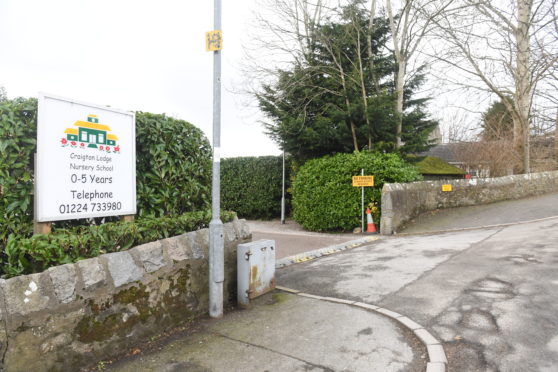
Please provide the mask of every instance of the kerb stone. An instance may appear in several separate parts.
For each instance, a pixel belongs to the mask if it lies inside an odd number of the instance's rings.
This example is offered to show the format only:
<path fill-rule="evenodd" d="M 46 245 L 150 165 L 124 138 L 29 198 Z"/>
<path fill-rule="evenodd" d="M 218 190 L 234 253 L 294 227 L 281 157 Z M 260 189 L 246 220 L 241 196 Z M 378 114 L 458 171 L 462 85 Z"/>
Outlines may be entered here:
<path fill-rule="evenodd" d="M 135 263 L 129 252 L 118 252 L 104 255 L 108 262 L 108 266 L 109 272 L 113 279 L 115 287 L 118 287 L 135 281 L 139 281 L 142 277 L 142 271 Z"/>
<path fill-rule="evenodd" d="M 446 364 L 442 363 L 428 363 L 426 372 L 445 372 L 446 370 Z"/>
<path fill-rule="evenodd" d="M 448 362 L 443 347 L 440 345 L 427 345 L 427 348 L 430 362 L 437 363 L 446 363 Z"/>
<path fill-rule="evenodd" d="M 418 329 L 414 331 L 415 335 L 426 345 L 433 345 L 440 344 L 440 342 L 435 338 L 429 332 L 424 329 Z"/>

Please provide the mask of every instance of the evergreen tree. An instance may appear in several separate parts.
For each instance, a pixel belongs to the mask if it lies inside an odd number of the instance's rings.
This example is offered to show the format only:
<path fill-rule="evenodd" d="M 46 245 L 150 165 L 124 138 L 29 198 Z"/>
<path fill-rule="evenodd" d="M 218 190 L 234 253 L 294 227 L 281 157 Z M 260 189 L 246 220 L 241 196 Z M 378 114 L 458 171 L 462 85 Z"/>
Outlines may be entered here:
<path fill-rule="evenodd" d="M 386 47 L 389 36 L 389 28 L 387 18 L 375 18 L 372 30 L 369 21 L 358 0 L 340 11 L 339 18 L 314 27 L 314 35 L 308 39 L 308 52 L 303 61 L 294 62 L 290 70 L 280 70 L 276 83 L 264 85 L 258 97 L 260 107 L 270 120 L 265 126 L 270 137 L 287 151 L 301 160 L 364 149 L 387 151 L 395 151 L 395 121 L 393 72 L 397 67 L 393 56 Z M 398 150 L 404 152 L 422 151 L 429 148 L 427 137 L 437 125 L 425 112 L 426 99 L 412 99 L 412 95 L 424 81 L 424 74 L 418 74 L 407 86 L 405 92 L 405 114 L 403 120 L 403 139 L 406 145 Z"/>
<path fill-rule="evenodd" d="M 505 103 L 501 100 L 500 100 L 493 103 L 486 112 L 482 114 L 482 131 L 481 135 L 483 140 L 488 141 L 504 139 L 513 139 L 513 131 L 514 125 L 512 116 Z M 507 101 L 511 102 L 511 98 L 506 98 Z"/>

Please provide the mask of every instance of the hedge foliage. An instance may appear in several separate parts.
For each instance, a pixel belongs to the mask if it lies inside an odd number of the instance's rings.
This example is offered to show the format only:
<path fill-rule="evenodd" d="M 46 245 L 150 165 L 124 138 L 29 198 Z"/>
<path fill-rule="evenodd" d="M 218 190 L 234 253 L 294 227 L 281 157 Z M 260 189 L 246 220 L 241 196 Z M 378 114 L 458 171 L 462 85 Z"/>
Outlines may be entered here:
<path fill-rule="evenodd" d="M 37 99 L 24 99 L 20 99 L 0 101 L 0 227 L 0 249 L 4 246 L 10 234 L 17 236 L 31 236 L 33 227 L 33 202 L 34 154 L 36 150 Z"/>
<path fill-rule="evenodd" d="M 84 226 L 79 226 L 68 229 L 56 229 L 50 234 L 35 235 L 27 238 L 10 235 L 5 248 L 4 254 L 0 256 L 0 276 L 9 277 L 25 274 L 40 272 L 52 266 L 75 262 L 79 260 L 97 256 L 101 254 L 126 250 L 133 246 L 181 234 L 208 226 L 211 216 L 211 211 L 198 211 L 172 217 L 147 217 L 131 222 L 111 222 L 100 225 Z M 223 222 L 232 221 L 236 215 L 234 212 L 222 212 L 221 217 Z"/>
<path fill-rule="evenodd" d="M 138 216 L 149 216 L 180 215 L 186 212 L 208 209 L 210 200 L 211 160 L 211 148 L 202 131 L 187 122 L 160 115 L 136 112 L 137 198 Z M 0 100 L 0 227 L 0 249 L 4 247 L 10 235 L 17 237 L 28 237 L 32 235 L 33 210 L 34 156 L 36 151 L 37 99 L 18 98 L 13 100 Z M 71 223 L 58 222 L 53 225 L 58 227 L 90 223 L 86 221 L 75 221 Z"/>
<path fill-rule="evenodd" d="M 261 157 L 240 157 L 223 159 L 221 163 L 221 196 L 223 209 L 236 211 L 241 218 L 256 219 L 269 219 L 281 216 L 282 178 L 282 156 L 263 156 Z M 289 178 L 288 172 L 286 177 L 287 183 Z M 286 172 L 290 168 L 286 166 Z"/>
<path fill-rule="evenodd" d="M 164 115 L 136 112 L 136 142 L 137 204 L 139 216 L 149 215 L 153 216 L 178 215 L 191 211 L 203 210 L 209 207 L 211 198 L 212 152 L 210 144 L 201 130 L 186 121 L 174 119 Z"/>
<path fill-rule="evenodd" d="M 380 206 L 381 189 L 386 182 L 408 182 L 420 180 L 421 176 L 415 167 L 406 163 L 396 154 L 386 154 L 363 152 L 349 154 L 339 154 L 311 160 L 300 167 L 293 184 L 293 213 L 294 219 L 307 229 L 317 231 L 350 230 L 361 226 L 361 187 L 352 187 L 352 176 L 359 176 L 364 168 L 364 175 L 374 175 L 375 187 L 365 187 L 365 206 L 371 204 L 376 207 Z M 379 223 L 379 207 L 374 216 L 374 222 Z"/>

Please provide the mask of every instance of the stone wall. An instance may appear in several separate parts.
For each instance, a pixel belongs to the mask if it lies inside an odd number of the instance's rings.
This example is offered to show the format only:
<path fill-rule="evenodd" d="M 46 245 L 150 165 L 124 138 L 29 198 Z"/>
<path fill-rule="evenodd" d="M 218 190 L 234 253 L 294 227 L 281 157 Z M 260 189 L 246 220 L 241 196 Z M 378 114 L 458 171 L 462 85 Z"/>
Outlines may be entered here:
<path fill-rule="evenodd" d="M 527 175 L 517 175 L 495 178 L 443 181 L 428 181 L 403 184 L 385 184 L 382 190 L 382 199 L 381 234 L 392 234 L 397 232 L 406 222 L 424 212 L 437 209 L 485 204 L 503 200 L 515 199 L 552 192 L 558 192 L 558 170 L 553 172 L 535 173 Z M 451 184 L 453 191 L 449 192 L 442 191 L 442 184 Z"/>
<path fill-rule="evenodd" d="M 51 268 L 41 273 L 16 277 L 0 281 L 0 350 L 2 354 L 1 369 L 8 372 L 75 371 L 84 366 L 125 351 L 139 341 L 207 313 L 208 309 L 208 228 L 139 246 L 123 252 L 106 254 L 99 257 Z M 236 248 L 238 244 L 251 240 L 251 234 L 244 219 L 225 224 L 225 268 L 224 297 L 225 303 L 233 303 L 236 299 Z"/>

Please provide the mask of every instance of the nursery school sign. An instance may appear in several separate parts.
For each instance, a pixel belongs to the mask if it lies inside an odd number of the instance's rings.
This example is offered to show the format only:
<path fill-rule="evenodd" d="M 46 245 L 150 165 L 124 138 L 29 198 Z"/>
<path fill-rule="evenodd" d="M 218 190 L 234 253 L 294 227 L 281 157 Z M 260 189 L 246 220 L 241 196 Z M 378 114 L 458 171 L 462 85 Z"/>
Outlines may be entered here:
<path fill-rule="evenodd" d="M 135 117 L 134 113 L 74 101 L 40 93 L 39 98 L 37 141 L 35 208 L 35 220 L 41 222 L 95 217 L 136 214 L 135 151 Z"/>

